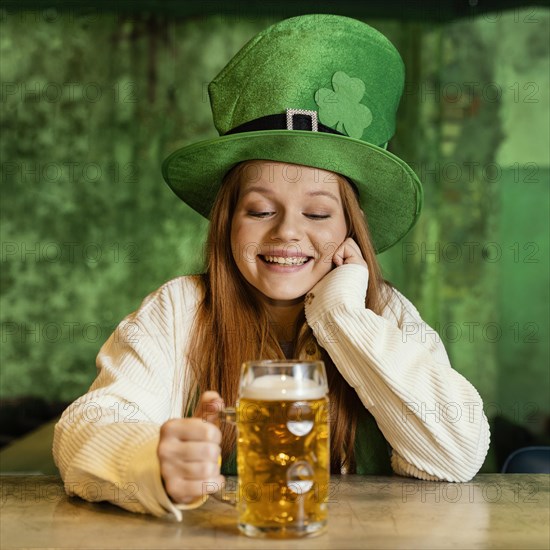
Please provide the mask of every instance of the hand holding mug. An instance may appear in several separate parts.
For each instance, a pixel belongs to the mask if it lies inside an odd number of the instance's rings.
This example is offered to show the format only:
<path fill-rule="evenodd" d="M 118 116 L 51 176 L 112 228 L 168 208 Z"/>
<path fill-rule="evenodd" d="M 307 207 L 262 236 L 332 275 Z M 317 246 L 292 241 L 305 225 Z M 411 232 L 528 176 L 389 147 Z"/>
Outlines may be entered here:
<path fill-rule="evenodd" d="M 209 391 L 202 394 L 198 405 L 192 418 L 173 419 L 166 422 L 161 426 L 158 453 L 161 474 L 166 491 L 172 500 L 177 503 L 188 504 L 202 497 L 206 491 L 214 491 L 224 483 L 225 479 L 220 473 L 221 432 L 218 426 L 218 411 L 223 408 L 223 400 L 217 392 Z"/>

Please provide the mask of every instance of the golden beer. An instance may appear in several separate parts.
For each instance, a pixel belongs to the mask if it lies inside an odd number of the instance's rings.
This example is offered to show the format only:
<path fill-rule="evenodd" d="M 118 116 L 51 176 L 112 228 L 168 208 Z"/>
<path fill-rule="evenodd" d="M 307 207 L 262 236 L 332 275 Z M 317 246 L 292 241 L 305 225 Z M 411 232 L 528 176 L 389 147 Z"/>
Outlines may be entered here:
<path fill-rule="evenodd" d="M 329 449 L 328 404 L 325 388 L 310 380 L 295 380 L 291 377 L 268 375 L 256 379 L 250 386 L 243 388 L 236 409 L 238 436 L 237 450 L 239 527 L 245 534 L 256 536 L 303 536 L 318 532 L 326 525 L 329 482 Z"/>

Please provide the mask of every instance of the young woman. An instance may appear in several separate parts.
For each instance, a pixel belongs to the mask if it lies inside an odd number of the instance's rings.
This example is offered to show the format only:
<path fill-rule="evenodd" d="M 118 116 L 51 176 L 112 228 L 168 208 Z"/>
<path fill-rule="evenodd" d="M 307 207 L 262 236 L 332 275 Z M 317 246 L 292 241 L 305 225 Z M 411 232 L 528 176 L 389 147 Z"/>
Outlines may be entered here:
<path fill-rule="evenodd" d="M 246 45 L 211 84 L 209 89 L 219 138 L 185 147 L 166 159 L 162 172 L 179 197 L 210 219 L 206 270 L 203 275 L 174 278 L 147 297 L 137 311 L 125 319 L 98 354 L 99 375 L 87 394 L 70 406 L 56 427 L 54 453 L 68 492 L 92 500 L 109 500 L 129 510 L 181 517 L 181 510 L 202 504 L 205 488 L 221 487 L 224 473 L 234 473 L 234 429 L 217 423 L 216 409 L 236 401 L 240 364 L 246 359 L 287 357 L 324 360 L 328 373 L 331 404 L 331 469 L 336 473 L 397 474 L 428 480 L 467 481 L 480 469 L 488 449 L 489 433 L 481 399 L 472 385 L 452 368 L 438 335 L 423 322 L 413 305 L 382 277 L 375 254 L 393 245 L 409 230 L 419 214 L 421 185 L 405 163 L 379 146 L 390 138 L 403 80 L 399 55 L 386 39 L 369 26 L 349 18 L 325 15 L 295 17 L 268 28 Z M 290 91 L 285 80 L 303 85 Z M 333 90 L 321 86 L 331 76 Z M 275 82 L 279 85 L 266 96 L 265 89 Z M 358 47 L 370 55 L 357 57 Z"/>

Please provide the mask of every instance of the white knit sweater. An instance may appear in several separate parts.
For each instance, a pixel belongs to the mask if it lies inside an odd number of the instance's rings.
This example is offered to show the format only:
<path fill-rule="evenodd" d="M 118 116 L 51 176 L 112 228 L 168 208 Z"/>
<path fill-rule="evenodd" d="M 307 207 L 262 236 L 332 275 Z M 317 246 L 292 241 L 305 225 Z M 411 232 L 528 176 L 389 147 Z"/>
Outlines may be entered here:
<path fill-rule="evenodd" d="M 423 322 L 414 306 L 395 289 L 389 306 L 380 317 L 364 307 L 369 270 L 361 265 L 347 264 L 334 269 L 313 288 L 305 300 L 306 317 L 320 345 L 326 349 L 339 370 L 373 416 L 392 449 L 392 466 L 395 473 L 427 480 L 469 481 L 483 464 L 489 445 L 489 429 L 479 394 L 467 380 L 453 369 L 438 335 Z M 137 311 L 126 317 L 102 347 L 97 358 L 98 375 L 88 392 L 66 409 L 55 430 L 53 452 L 68 493 L 93 501 L 108 500 L 128 510 L 181 519 L 182 511 L 171 502 L 163 487 L 157 453 L 160 426 L 169 419 L 183 416 L 189 403 L 191 378 L 186 356 L 191 325 L 200 299 L 196 278 L 180 277 L 168 282 L 147 297 Z M 401 329 L 396 323 L 403 316 Z"/>

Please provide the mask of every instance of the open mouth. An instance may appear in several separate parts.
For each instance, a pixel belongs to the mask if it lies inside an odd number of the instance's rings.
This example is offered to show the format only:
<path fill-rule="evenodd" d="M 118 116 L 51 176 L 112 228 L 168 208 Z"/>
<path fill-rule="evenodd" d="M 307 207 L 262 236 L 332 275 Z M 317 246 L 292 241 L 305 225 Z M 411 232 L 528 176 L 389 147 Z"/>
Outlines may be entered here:
<path fill-rule="evenodd" d="M 264 262 L 268 264 L 272 264 L 286 266 L 299 266 L 303 265 L 308 262 L 313 258 L 305 256 L 287 257 L 273 256 L 263 255 L 259 255 L 259 258 Z"/>

